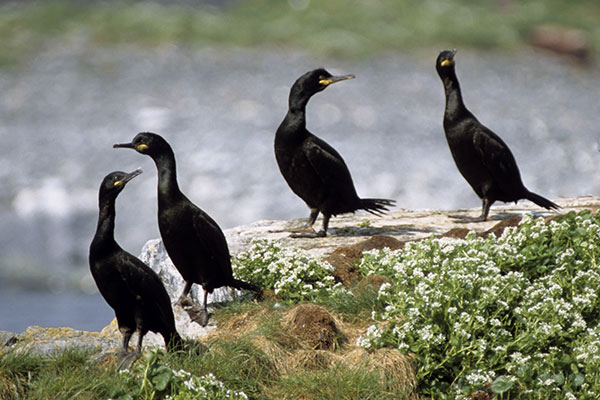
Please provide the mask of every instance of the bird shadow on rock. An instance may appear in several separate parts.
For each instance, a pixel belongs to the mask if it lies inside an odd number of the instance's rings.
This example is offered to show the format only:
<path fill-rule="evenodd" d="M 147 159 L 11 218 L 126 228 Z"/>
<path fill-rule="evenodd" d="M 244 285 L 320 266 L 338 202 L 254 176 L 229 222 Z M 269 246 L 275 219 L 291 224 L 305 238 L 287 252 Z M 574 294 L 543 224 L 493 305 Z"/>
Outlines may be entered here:
<path fill-rule="evenodd" d="M 501 213 L 497 213 L 488 217 L 486 221 L 483 221 L 480 216 L 475 217 L 467 215 L 447 215 L 451 219 L 456 223 L 473 223 L 491 221 L 501 221 L 517 217 L 521 218 L 523 213 L 516 212 L 518 213 L 502 212 Z"/>
<path fill-rule="evenodd" d="M 370 226 L 366 227 L 362 226 L 348 226 L 337 228 L 330 228 L 327 236 L 358 237 L 366 237 L 386 235 L 389 236 L 411 236 L 417 233 L 433 233 L 434 231 L 430 229 L 426 229 L 403 225 L 393 225 L 395 226 L 374 227 Z"/>

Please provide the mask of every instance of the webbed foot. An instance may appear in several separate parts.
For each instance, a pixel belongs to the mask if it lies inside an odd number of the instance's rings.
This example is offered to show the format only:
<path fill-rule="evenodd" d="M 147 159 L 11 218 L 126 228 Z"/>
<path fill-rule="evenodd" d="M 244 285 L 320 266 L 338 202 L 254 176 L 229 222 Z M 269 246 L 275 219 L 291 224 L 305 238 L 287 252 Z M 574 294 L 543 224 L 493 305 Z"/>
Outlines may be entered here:
<path fill-rule="evenodd" d="M 323 230 L 319 230 L 321 231 L 317 232 L 311 227 L 302 227 L 304 228 L 300 228 L 292 230 L 290 236 L 292 238 L 312 238 L 325 237 L 327 233 Z"/>
<path fill-rule="evenodd" d="M 461 223 L 482 222 L 486 221 L 488 219 L 487 218 L 481 215 L 477 217 L 471 217 L 463 215 L 450 215 L 449 217 L 457 221 L 454 222 Z"/>
<path fill-rule="evenodd" d="M 212 314 L 202 307 L 198 305 L 194 304 L 190 302 L 190 303 L 183 306 L 184 311 L 185 310 L 192 321 L 197 323 L 203 327 L 205 327 L 208 323 L 209 319 Z"/>
<path fill-rule="evenodd" d="M 130 352 L 125 351 L 121 351 L 118 355 L 117 362 L 117 370 L 119 371 L 126 370 L 130 369 L 136 360 L 140 357 L 140 353 L 138 351 Z"/>

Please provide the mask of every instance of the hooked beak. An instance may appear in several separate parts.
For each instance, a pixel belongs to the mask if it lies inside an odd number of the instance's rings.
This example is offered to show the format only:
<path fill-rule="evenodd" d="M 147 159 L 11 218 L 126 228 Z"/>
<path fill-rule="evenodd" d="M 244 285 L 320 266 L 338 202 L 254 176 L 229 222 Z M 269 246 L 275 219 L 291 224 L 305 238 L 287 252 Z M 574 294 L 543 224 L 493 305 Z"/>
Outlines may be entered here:
<path fill-rule="evenodd" d="M 139 152 L 146 149 L 148 146 L 145 144 L 140 144 L 136 146 L 132 143 L 124 143 L 122 144 L 115 144 L 114 143 L 113 148 L 128 148 L 133 149 Z"/>
<path fill-rule="evenodd" d="M 128 174 L 125 174 L 125 177 L 115 182 L 114 181 L 114 186 L 117 187 L 124 187 L 124 185 L 134 178 L 142 173 L 142 172 L 141 168 L 139 168 L 134 171 Z"/>
<path fill-rule="evenodd" d="M 132 148 L 133 150 L 134 146 L 133 143 L 124 143 L 120 144 L 115 144 L 114 143 L 113 148 Z"/>
<path fill-rule="evenodd" d="M 139 175 L 143 172 L 141 168 L 139 168 L 134 171 L 128 174 L 123 180 L 124 182 L 128 182 L 134 178 Z"/>
<path fill-rule="evenodd" d="M 337 76 L 328 77 L 330 78 L 320 80 L 319 83 L 323 85 L 327 86 L 334 83 L 339 82 L 344 80 L 353 79 L 355 78 L 355 75 L 351 74 L 347 75 Z"/>

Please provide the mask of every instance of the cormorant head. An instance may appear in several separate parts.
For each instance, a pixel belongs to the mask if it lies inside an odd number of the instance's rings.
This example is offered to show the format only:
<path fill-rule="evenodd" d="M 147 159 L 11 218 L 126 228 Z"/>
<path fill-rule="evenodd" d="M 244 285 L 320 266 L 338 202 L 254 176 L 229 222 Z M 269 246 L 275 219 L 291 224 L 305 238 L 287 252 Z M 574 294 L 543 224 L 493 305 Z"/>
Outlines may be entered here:
<path fill-rule="evenodd" d="M 127 173 L 119 171 L 112 172 L 105 177 L 102 182 L 100 187 L 99 196 L 101 199 L 109 196 L 114 199 L 118 196 L 118 195 L 129 181 L 142 173 L 142 169 L 138 169 L 130 173 Z"/>
<path fill-rule="evenodd" d="M 456 48 L 452 50 L 444 50 L 439 53 L 436 63 L 436 69 L 440 75 L 440 76 L 444 74 L 448 71 L 454 68 L 455 63 L 454 58 L 457 51 Z"/>
<path fill-rule="evenodd" d="M 333 83 L 355 78 L 355 75 L 346 75 L 334 76 L 323 68 L 319 68 L 306 73 L 296 80 L 291 90 L 290 97 L 297 96 L 309 97 L 323 90 Z"/>
<path fill-rule="evenodd" d="M 164 138 L 157 134 L 149 132 L 141 132 L 135 136 L 131 143 L 115 144 L 112 148 L 131 148 L 142 154 L 148 155 L 152 157 L 165 151 L 165 149 L 172 151 L 169 145 Z"/>

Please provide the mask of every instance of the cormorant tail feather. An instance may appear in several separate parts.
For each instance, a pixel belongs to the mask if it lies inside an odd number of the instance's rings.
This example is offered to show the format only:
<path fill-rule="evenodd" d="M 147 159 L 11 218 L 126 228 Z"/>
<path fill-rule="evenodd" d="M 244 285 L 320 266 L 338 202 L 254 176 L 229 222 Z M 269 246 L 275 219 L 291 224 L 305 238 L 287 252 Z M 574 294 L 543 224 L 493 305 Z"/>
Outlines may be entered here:
<path fill-rule="evenodd" d="M 556 210 L 560 209 L 560 206 L 559 206 L 553 202 L 537 194 L 532 192 L 528 192 L 526 198 L 527 199 L 533 202 L 539 206 L 543 207 L 549 210 L 554 209 L 552 210 Z"/>
<path fill-rule="evenodd" d="M 385 212 L 389 211 L 389 207 L 393 207 L 395 204 L 395 200 L 385 199 L 376 199 L 369 198 L 365 199 L 360 199 L 360 208 L 370 213 L 378 216 L 382 216 Z"/>

